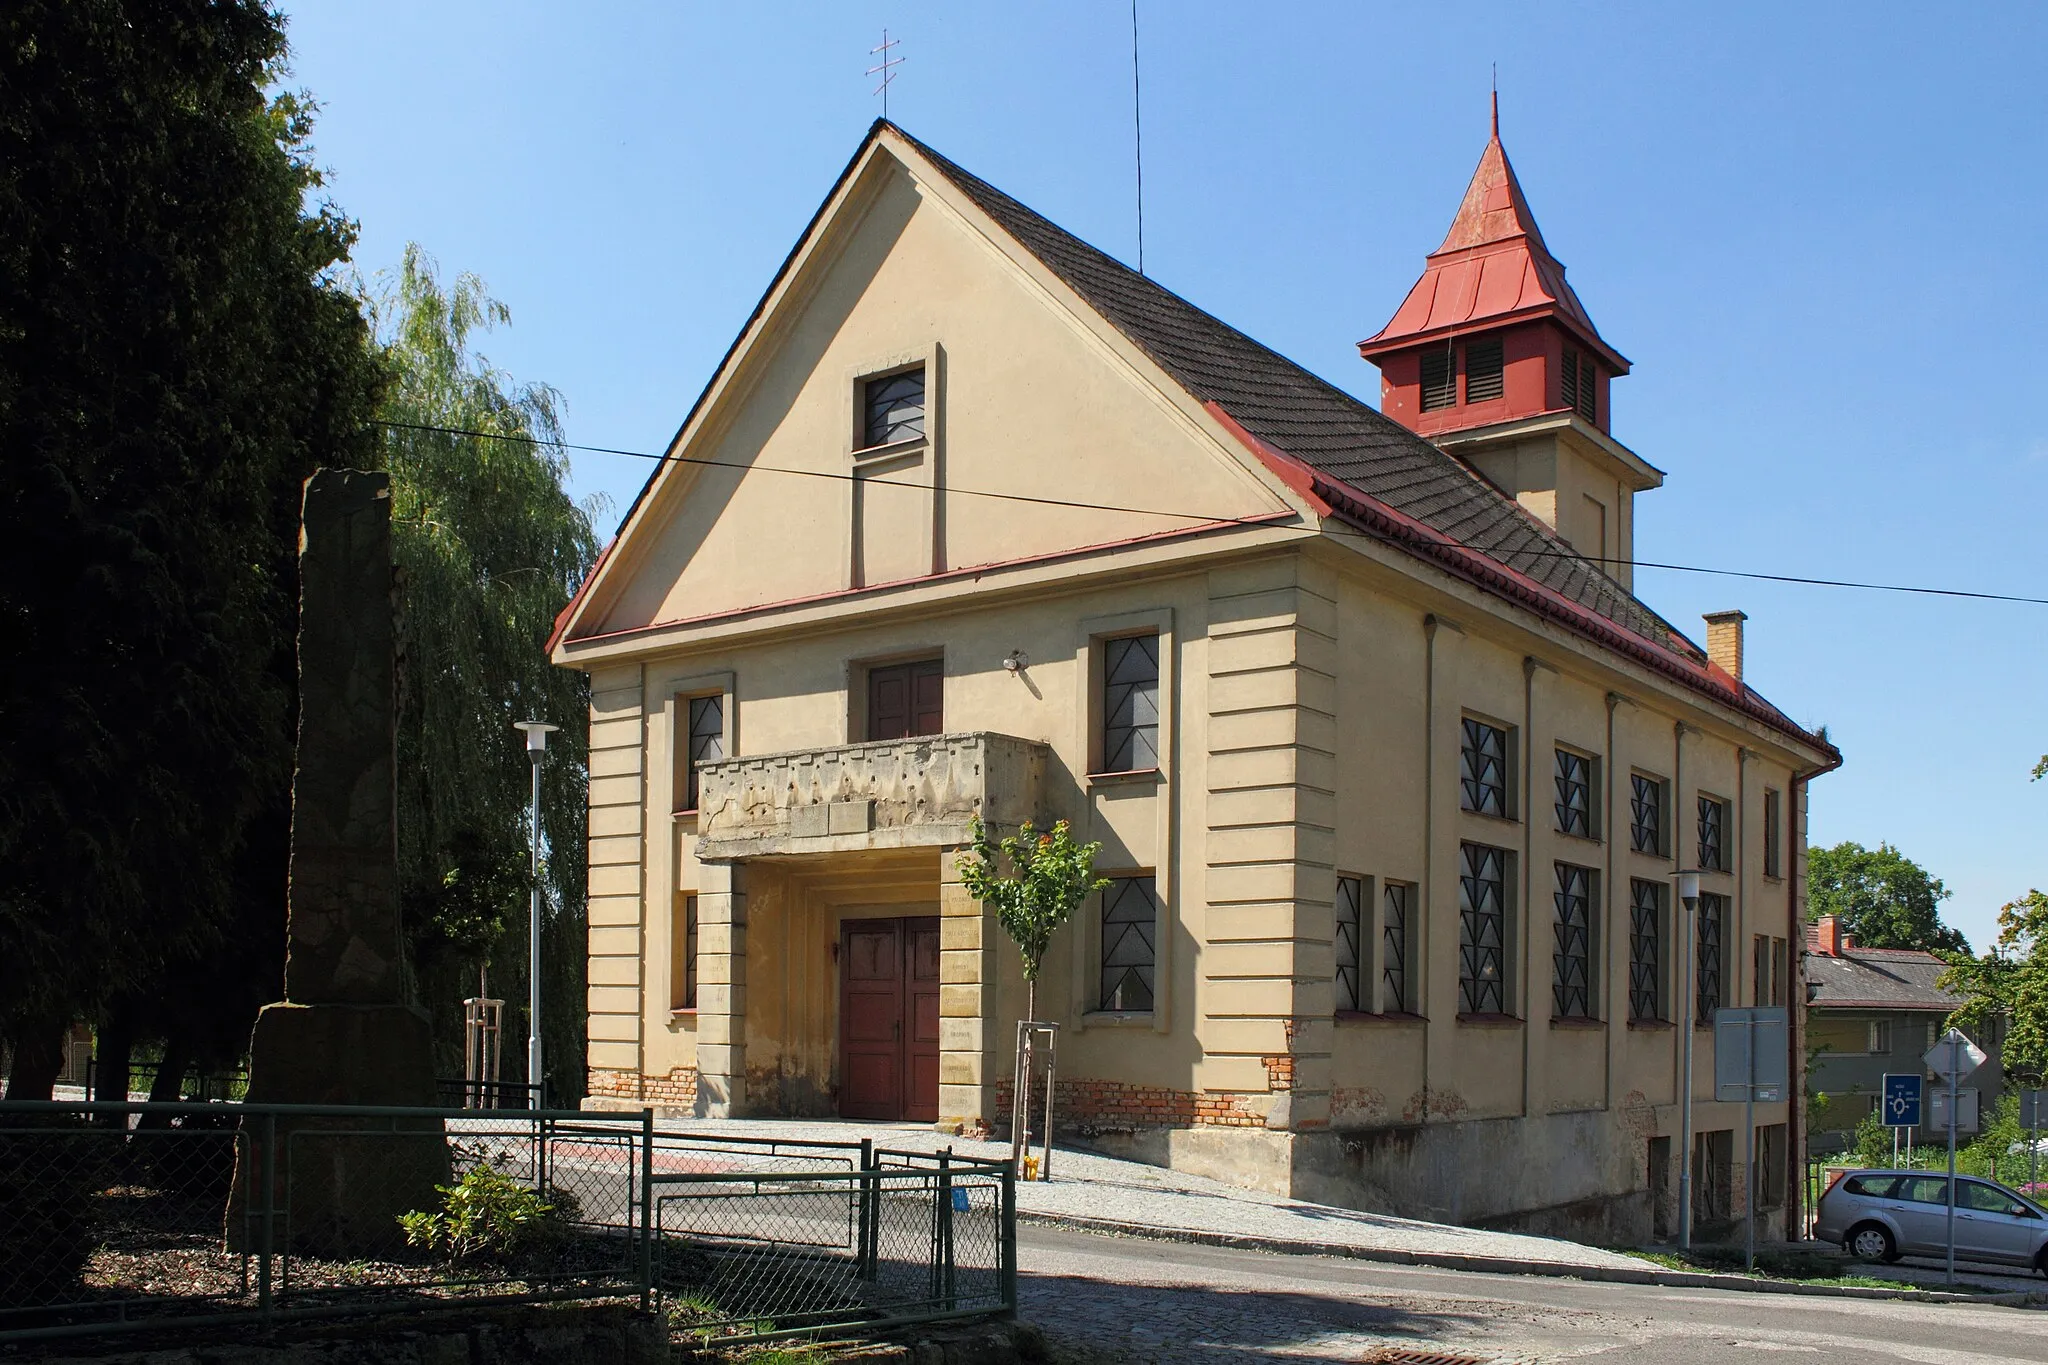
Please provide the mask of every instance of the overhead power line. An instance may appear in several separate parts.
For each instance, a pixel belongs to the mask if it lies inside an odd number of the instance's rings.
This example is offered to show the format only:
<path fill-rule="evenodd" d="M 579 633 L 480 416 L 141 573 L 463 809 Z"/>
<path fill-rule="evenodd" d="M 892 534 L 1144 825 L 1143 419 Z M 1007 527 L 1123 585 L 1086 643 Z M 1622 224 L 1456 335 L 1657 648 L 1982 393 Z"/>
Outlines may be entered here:
<path fill-rule="evenodd" d="M 1521 556 L 1578 559 L 1593 563 L 1798 585 L 2048 606 L 2048 598 L 1951 588 L 1835 579 L 1635 559 L 1625 560 L 1582 554 L 1574 550 L 1531 550 L 1516 551 Z M 501 441 L 655 461 L 849 482 L 855 479 L 854 473 L 799 469 L 579 444 L 522 435 L 380 420 L 371 424 L 388 429 Z M 1251 525 L 1318 535 L 1345 535 L 1387 544 L 1391 538 L 1357 530 L 1333 531 L 1327 529 L 1271 527 L 1269 518 L 1221 515 L 1014 493 L 948 484 L 946 493 L 1039 505 L 1164 517 L 1207 525 Z"/>

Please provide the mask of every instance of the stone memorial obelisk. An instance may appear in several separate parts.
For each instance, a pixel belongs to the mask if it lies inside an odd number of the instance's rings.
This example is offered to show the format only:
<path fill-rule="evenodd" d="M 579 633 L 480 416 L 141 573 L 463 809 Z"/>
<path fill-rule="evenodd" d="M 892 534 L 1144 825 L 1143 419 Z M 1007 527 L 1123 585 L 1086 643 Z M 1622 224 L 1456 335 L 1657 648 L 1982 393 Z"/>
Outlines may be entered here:
<path fill-rule="evenodd" d="M 432 1106 L 435 1098 L 429 1019 L 405 1000 L 396 854 L 395 735 L 396 634 L 388 475 L 380 472 L 320 469 L 305 483 L 300 537 L 299 718 L 292 798 L 285 1000 L 262 1008 L 251 1039 L 247 1103 L 337 1106 Z M 446 1180 L 447 1156 L 436 1119 L 279 1120 L 276 1200 L 289 1204 L 293 1242 L 333 1254 L 364 1254 L 394 1243 L 397 1213 L 436 1206 L 435 1180 Z"/>

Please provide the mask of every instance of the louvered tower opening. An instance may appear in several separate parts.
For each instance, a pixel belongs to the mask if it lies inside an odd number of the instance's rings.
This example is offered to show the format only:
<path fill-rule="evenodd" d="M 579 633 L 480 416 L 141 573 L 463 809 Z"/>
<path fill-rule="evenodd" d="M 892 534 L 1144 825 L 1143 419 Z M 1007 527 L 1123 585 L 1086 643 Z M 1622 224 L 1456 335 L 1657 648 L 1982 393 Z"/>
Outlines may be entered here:
<path fill-rule="evenodd" d="M 1443 349 L 1432 348 L 1421 354 L 1421 408 L 1425 411 L 1454 407 L 1457 401 L 1456 380 L 1452 351 L 1447 344 Z"/>
<path fill-rule="evenodd" d="M 1558 406 L 1573 409 L 1589 421 L 1596 421 L 1596 368 L 1591 358 L 1569 348 L 1562 352 L 1560 360 Z"/>
<path fill-rule="evenodd" d="M 1473 341 L 1466 348 L 1466 403 L 1473 403 L 1498 399 L 1504 394 L 1504 346 L 1501 337 Z"/>

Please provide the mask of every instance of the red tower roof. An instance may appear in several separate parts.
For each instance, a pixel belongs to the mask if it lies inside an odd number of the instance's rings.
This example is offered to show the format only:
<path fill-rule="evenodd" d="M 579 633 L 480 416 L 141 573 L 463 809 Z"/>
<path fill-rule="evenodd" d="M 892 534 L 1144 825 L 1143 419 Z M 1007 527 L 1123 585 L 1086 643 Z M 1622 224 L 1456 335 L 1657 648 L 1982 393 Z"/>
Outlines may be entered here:
<path fill-rule="evenodd" d="M 1358 345 L 1362 355 L 1369 359 L 1424 342 L 1503 323 L 1551 317 L 1595 350 L 1617 375 L 1629 372 L 1629 362 L 1605 343 L 1565 277 L 1565 267 L 1549 253 L 1500 140 L 1495 96 L 1491 136 L 1443 243 L 1428 256 L 1425 270 L 1385 328 Z"/>

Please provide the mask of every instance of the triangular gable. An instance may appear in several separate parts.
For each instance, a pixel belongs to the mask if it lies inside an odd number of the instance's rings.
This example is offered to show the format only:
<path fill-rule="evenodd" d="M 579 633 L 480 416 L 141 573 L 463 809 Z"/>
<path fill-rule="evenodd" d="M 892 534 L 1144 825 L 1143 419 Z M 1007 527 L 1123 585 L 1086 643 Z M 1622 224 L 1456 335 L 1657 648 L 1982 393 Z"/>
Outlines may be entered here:
<path fill-rule="evenodd" d="M 1304 503 L 1224 432 L 1197 402 L 955 186 L 917 143 L 879 122 L 827 197 L 621 525 L 621 531 L 559 623 L 555 643 L 929 577 L 933 574 L 1184 532 L 1210 521 L 1295 519 Z M 891 464 L 854 455 L 855 406 L 863 373 L 908 364 L 926 368 L 931 444 L 921 457 Z"/>

